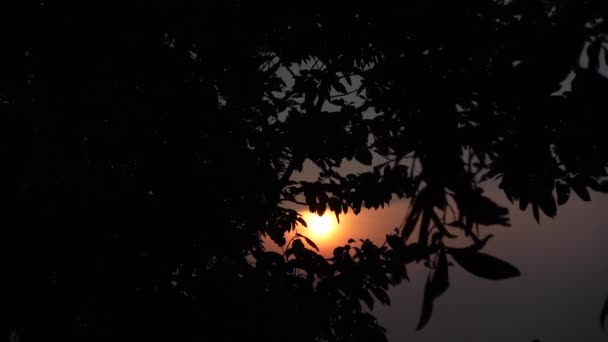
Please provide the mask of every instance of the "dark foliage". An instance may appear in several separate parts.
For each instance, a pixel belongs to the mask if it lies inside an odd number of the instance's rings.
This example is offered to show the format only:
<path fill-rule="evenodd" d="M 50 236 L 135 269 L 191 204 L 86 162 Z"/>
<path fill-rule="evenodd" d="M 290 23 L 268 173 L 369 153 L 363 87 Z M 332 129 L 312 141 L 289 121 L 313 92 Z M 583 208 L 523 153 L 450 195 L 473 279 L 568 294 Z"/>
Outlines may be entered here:
<path fill-rule="evenodd" d="M 19 1 L 16 8 L 6 8 L 0 57 L 0 106 L 11 158 L 4 185 L 12 190 L 6 209 L 3 245 L 5 336 L 15 330 L 23 341 L 191 341 L 198 340 L 313 341 L 384 341 L 386 333 L 370 312 L 376 303 L 389 304 L 388 288 L 407 279 L 407 264 L 423 261 L 430 269 L 419 328 L 429 321 L 435 300 L 449 288 L 449 257 L 466 270 L 485 279 L 504 279 L 520 274 L 512 265 L 480 251 L 489 239 L 482 231 L 486 225 L 509 225 L 508 212 L 483 194 L 481 183 L 496 179 L 507 197 L 540 221 L 540 212 L 552 218 L 573 192 L 585 201 L 591 200 L 590 190 L 606 192 L 608 149 L 605 126 L 607 83 L 606 73 L 607 1 L 593 1 L 407 1 L 391 6 L 311 0 L 292 7 L 280 1 L 160 1 L 84 2 L 74 6 L 61 1 Z M 380 247 L 368 240 L 338 246 L 329 260 L 319 255 L 315 243 L 301 234 L 286 242 L 286 234 L 305 222 L 288 204 L 305 203 L 311 211 L 336 215 L 386 206 L 393 198 L 406 198 L 412 203 L 401 228 Z M 293 181 L 292 176 L 309 159 L 322 170 L 317 182 Z M 369 172 L 353 174 L 340 167 L 346 159 L 370 166 Z M 266 251 L 261 241 L 266 235 L 284 248 L 283 254 Z M 470 248 L 454 249 L 456 239 L 470 239 Z"/>

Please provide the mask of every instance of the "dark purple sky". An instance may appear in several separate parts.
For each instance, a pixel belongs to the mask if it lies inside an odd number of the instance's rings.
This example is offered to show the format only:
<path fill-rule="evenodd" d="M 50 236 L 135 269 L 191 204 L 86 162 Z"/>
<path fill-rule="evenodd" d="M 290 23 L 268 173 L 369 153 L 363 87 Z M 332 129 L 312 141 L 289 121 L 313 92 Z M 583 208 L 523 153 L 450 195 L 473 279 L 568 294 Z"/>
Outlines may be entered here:
<path fill-rule="evenodd" d="M 540 226 L 535 222 L 530 211 L 522 212 L 513 206 L 509 206 L 513 227 L 492 229 L 495 237 L 486 247 L 487 252 L 506 260 L 517 266 L 522 273 L 521 277 L 502 281 L 494 281 L 477 278 L 458 267 L 450 267 L 451 287 L 436 303 L 434 314 L 426 328 L 418 333 L 414 329 L 418 319 L 426 273 L 420 266 L 412 270 L 412 282 L 391 290 L 392 306 L 379 308 L 375 313 L 387 328 L 390 341 L 487 341 L 499 342 L 530 341 L 537 337 L 542 341 L 562 342 L 571 341 L 608 341 L 608 332 L 601 331 L 599 317 L 602 304 L 608 293 L 608 196 L 593 194 L 593 202 L 583 202 L 575 197 L 558 211 L 558 217 L 554 220 L 542 216 Z M 504 206 L 509 203 L 503 199 Z"/>
<path fill-rule="evenodd" d="M 552 219 L 541 215 L 541 225 L 536 223 L 530 210 L 523 212 L 509 203 L 501 192 L 493 186 L 486 193 L 510 211 L 511 227 L 492 227 L 485 231 L 494 235 L 484 251 L 511 263 L 520 269 L 522 275 L 514 279 L 495 281 L 478 278 L 456 266 L 450 268 L 451 288 L 435 302 L 434 314 L 428 325 L 420 333 L 415 330 L 420 311 L 427 270 L 418 264 L 409 266 L 411 282 L 390 290 L 392 305 L 388 307 L 376 306 L 374 312 L 387 329 L 389 341 L 436 342 L 440 341 L 501 342 L 530 342 L 536 338 L 544 342 L 608 341 L 608 333 L 601 330 L 599 319 L 602 304 L 608 293 L 608 195 L 592 193 L 592 202 L 583 202 L 573 193 L 569 202 L 559 208 L 557 219 Z M 384 210 L 363 211 L 359 216 L 347 215 L 331 237 L 327 239 L 315 239 L 323 254 L 329 255 L 335 246 L 346 243 L 349 237 L 357 238 L 368 237 L 381 244 L 385 235 L 401 223 L 408 204 L 404 201 L 397 201 Z M 309 166 L 299 178 L 315 179 Z M 300 229 L 300 233 L 307 235 L 306 230 Z"/>

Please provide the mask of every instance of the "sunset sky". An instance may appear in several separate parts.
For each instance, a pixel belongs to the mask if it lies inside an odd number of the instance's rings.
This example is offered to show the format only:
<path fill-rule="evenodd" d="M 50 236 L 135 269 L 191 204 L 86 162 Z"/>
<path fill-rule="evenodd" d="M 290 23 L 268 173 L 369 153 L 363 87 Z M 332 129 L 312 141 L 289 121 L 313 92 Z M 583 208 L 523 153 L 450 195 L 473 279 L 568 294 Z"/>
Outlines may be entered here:
<path fill-rule="evenodd" d="M 376 306 L 374 312 L 386 328 L 389 341 L 413 341 L 430 342 L 450 340 L 455 341 L 491 341 L 498 342 L 531 341 L 538 337 L 541 341 L 565 342 L 570 341 L 602 341 L 608 339 L 608 333 L 601 330 L 599 316 L 602 304 L 608 293 L 608 195 L 592 193 L 592 202 L 584 202 L 573 194 L 569 202 L 560 208 L 556 220 L 541 215 L 541 225 L 536 223 L 530 210 L 523 212 L 508 202 L 503 194 L 495 186 L 487 188 L 487 194 L 509 209 L 512 227 L 492 227 L 485 232 L 494 234 L 484 251 L 514 264 L 522 273 L 521 277 L 500 281 L 493 281 L 475 277 L 457 266 L 450 268 L 450 288 L 436 303 L 432 319 L 427 327 L 419 332 L 414 331 L 421 309 L 424 285 L 428 272 L 422 265 L 411 265 L 407 268 L 412 280 L 390 290 L 392 305 L 388 307 Z M 389 207 L 379 210 L 364 210 L 358 215 L 341 215 L 341 225 L 335 225 L 329 233 L 321 235 L 315 233 L 313 229 L 300 228 L 298 232 L 312 238 L 326 256 L 330 255 L 334 247 L 345 244 L 349 238 L 369 238 L 380 244 L 384 241 L 384 236 L 400 225 L 407 207 L 407 201 L 394 201 Z M 299 177 L 313 180 L 313 166 L 309 165 Z M 309 211 L 303 207 L 295 207 L 305 214 Z M 332 221 L 336 219 L 332 212 L 327 212 Z M 354 173 L 364 169 L 355 167 Z M 269 248 L 277 249 L 269 243 Z"/>

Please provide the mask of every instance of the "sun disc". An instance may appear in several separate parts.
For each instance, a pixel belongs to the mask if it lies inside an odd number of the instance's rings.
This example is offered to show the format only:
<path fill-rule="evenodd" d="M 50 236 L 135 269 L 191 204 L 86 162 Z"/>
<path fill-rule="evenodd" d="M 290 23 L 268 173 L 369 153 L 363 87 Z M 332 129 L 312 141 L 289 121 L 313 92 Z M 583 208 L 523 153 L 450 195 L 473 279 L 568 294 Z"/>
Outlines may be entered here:
<path fill-rule="evenodd" d="M 319 215 L 313 213 L 309 213 L 305 218 L 308 227 L 313 236 L 319 238 L 328 237 L 331 233 L 334 228 L 336 223 L 334 218 L 330 215 L 326 214 L 322 216 L 317 216 Z"/>

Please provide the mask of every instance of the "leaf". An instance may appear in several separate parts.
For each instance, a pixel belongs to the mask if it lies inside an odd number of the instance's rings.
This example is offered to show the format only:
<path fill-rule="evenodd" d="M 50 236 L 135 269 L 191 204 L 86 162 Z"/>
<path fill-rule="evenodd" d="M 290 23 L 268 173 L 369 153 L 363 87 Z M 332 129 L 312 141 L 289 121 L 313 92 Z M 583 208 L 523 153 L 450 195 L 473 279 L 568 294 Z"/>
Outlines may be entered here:
<path fill-rule="evenodd" d="M 415 201 L 411 211 L 408 216 L 401 234 L 404 240 L 407 241 L 410 236 L 413 232 L 415 228 L 415 225 L 418 220 L 418 218 L 420 214 L 420 205 L 418 205 L 418 201 Z"/>
<path fill-rule="evenodd" d="M 312 240 L 305 236 L 301 234 L 297 233 L 296 236 L 301 237 L 307 242 L 307 244 L 314 248 L 317 252 L 319 252 L 319 248 L 317 246 Z"/>
<path fill-rule="evenodd" d="M 416 330 L 422 329 L 429 321 L 432 315 L 434 300 L 443 294 L 449 288 L 448 267 L 447 258 L 445 249 L 441 249 L 439 252 L 437 266 L 434 272 L 427 279 L 423 301 L 423 305 L 421 315 Z"/>
<path fill-rule="evenodd" d="M 590 201 L 591 199 L 588 191 L 585 184 L 580 178 L 581 177 L 577 177 L 573 179 L 570 179 L 568 182 L 574 192 L 584 201 Z"/>
<path fill-rule="evenodd" d="M 523 197 L 519 199 L 519 207 L 521 211 L 525 211 L 527 209 L 529 202 L 527 198 Z"/>
<path fill-rule="evenodd" d="M 274 75 L 278 69 L 281 65 L 281 63 L 280 62 L 276 62 L 276 63 L 268 68 L 265 72 L 270 75 Z"/>
<path fill-rule="evenodd" d="M 433 211 L 433 210 L 432 206 L 431 208 L 425 208 L 425 209 L 422 214 L 421 223 L 419 227 L 419 236 L 418 241 L 424 245 L 428 244 L 428 239 L 429 233 L 431 214 L 429 213 Z"/>
<path fill-rule="evenodd" d="M 328 202 L 330 210 L 333 211 L 336 217 L 338 224 L 340 223 L 340 219 L 339 216 L 342 211 L 342 205 L 341 200 L 335 197 L 331 197 L 333 198 L 328 199 Z"/>
<path fill-rule="evenodd" d="M 361 289 L 360 293 L 359 291 L 359 296 L 367 305 L 370 310 L 373 310 L 374 302 L 374 300 L 367 289 Z"/>
<path fill-rule="evenodd" d="M 383 304 L 388 305 L 390 305 L 390 299 L 386 292 L 382 289 L 377 287 L 370 287 L 371 292 L 372 292 L 377 299 Z"/>
<path fill-rule="evenodd" d="M 557 212 L 557 207 L 555 201 L 551 192 L 549 192 L 544 194 L 543 198 L 540 200 L 539 205 L 540 207 L 547 216 L 552 218 L 556 216 Z"/>
<path fill-rule="evenodd" d="M 488 279 L 497 280 L 506 279 L 520 275 L 519 270 L 512 265 L 502 260 L 490 255 L 478 252 L 474 252 L 464 249 L 449 249 L 450 254 L 459 265 L 469 272 L 479 277 Z"/>
<path fill-rule="evenodd" d="M 371 152 L 366 148 L 362 148 L 357 151 L 355 155 L 355 159 L 361 163 L 368 166 L 372 164 L 372 157 L 373 159 Z"/>
<path fill-rule="evenodd" d="M 570 196 L 571 191 L 570 190 L 570 186 L 567 186 L 569 185 L 558 182 L 556 184 L 557 204 L 561 206 L 567 202 Z"/>
<path fill-rule="evenodd" d="M 606 328 L 605 327 L 605 322 L 608 315 L 608 297 L 607 297 L 604 303 L 600 316 L 600 321 L 602 329 Z"/>
<path fill-rule="evenodd" d="M 388 244 L 393 250 L 402 251 L 405 249 L 405 242 L 402 238 L 397 235 L 392 234 L 392 235 L 387 234 L 386 236 L 386 240 Z"/>
<path fill-rule="evenodd" d="M 432 292 L 431 278 L 430 274 L 425 285 L 425 290 L 424 294 L 423 299 L 422 309 L 419 321 L 417 325 L 416 330 L 421 330 L 428 322 L 432 316 L 434 299 L 435 298 Z"/>
<path fill-rule="evenodd" d="M 600 50 L 602 46 L 602 42 L 604 42 L 600 39 L 596 39 L 588 45 L 586 53 L 587 52 L 589 69 L 592 70 L 597 70 L 599 67 L 599 62 Z"/>
<path fill-rule="evenodd" d="M 339 79 L 335 79 L 332 83 L 332 85 L 336 90 L 337 91 L 342 94 L 347 93 L 347 91 L 345 87 L 340 81 Z"/>
<path fill-rule="evenodd" d="M 292 244 L 292 248 L 294 252 L 296 254 L 304 250 L 305 248 L 303 244 L 300 239 L 295 239 Z"/>
<path fill-rule="evenodd" d="M 351 86 L 352 86 L 352 82 L 351 77 L 350 75 L 345 75 L 345 79 L 348 85 Z"/>
<path fill-rule="evenodd" d="M 319 252 L 319 248 L 317 246 L 312 240 L 305 236 L 303 236 L 303 237 L 308 244 L 312 247 L 318 252 Z"/>
<path fill-rule="evenodd" d="M 601 187 L 599 182 L 595 179 L 592 177 L 588 177 L 586 183 L 588 187 L 595 191 L 599 192 L 601 191 Z"/>
<path fill-rule="evenodd" d="M 436 297 L 438 297 L 444 293 L 448 289 L 449 285 L 448 267 L 447 256 L 445 248 L 442 248 L 439 252 L 437 266 L 432 279 L 435 290 Z"/>
<path fill-rule="evenodd" d="M 538 224 L 539 222 L 540 224 L 540 218 L 539 213 L 538 206 L 537 204 L 533 204 L 532 207 L 534 217 Z"/>
<path fill-rule="evenodd" d="M 304 226 L 305 227 L 307 227 L 307 224 L 305 220 L 301 217 L 297 217 L 296 220 L 298 222 Z"/>
<path fill-rule="evenodd" d="M 604 193 L 608 193 L 608 180 L 602 180 L 600 184 L 600 192 Z M 608 52 L 607 54 L 607 59 L 608 57 Z M 607 63 L 608 65 L 608 62 Z"/>

